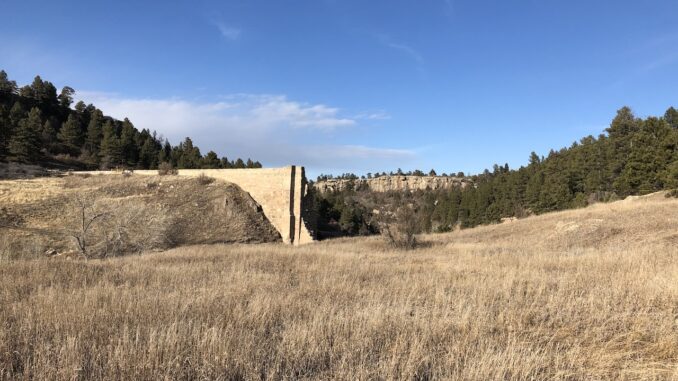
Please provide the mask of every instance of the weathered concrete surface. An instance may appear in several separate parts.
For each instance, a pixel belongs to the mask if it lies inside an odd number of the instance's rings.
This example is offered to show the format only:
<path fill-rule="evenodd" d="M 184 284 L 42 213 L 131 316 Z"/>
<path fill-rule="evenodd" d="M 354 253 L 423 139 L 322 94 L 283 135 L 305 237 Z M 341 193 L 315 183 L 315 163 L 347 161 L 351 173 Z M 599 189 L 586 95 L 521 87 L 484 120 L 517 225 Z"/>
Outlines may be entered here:
<path fill-rule="evenodd" d="M 178 169 L 178 176 L 185 176 L 196 177 L 202 174 L 211 177 L 233 183 L 237 185 L 251 196 L 262 208 L 265 215 L 281 235 L 285 243 L 297 245 L 313 242 L 312 230 L 307 226 L 302 215 L 307 194 L 307 184 L 304 168 L 300 166 L 289 166 L 281 168 L 238 169 Z M 158 175 L 157 170 L 134 170 L 134 175 Z M 100 171 L 90 173 L 116 173 Z"/>
<path fill-rule="evenodd" d="M 356 189 L 368 189 L 376 192 L 399 191 L 406 191 L 432 189 L 446 189 L 456 187 L 464 188 L 473 184 L 471 180 L 465 178 L 449 176 L 415 176 L 395 175 L 393 176 L 381 176 L 377 178 L 348 180 L 342 179 L 334 179 L 319 181 L 314 184 L 315 189 L 322 193 L 330 191 L 341 191 L 352 185 Z"/>

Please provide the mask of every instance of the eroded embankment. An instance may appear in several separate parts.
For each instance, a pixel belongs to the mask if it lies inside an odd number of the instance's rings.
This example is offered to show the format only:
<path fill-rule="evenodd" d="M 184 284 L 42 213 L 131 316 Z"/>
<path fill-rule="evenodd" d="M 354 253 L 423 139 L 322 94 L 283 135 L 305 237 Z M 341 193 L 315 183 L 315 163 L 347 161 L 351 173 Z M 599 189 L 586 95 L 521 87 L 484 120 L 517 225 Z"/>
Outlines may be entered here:
<path fill-rule="evenodd" d="M 91 256 L 115 255 L 189 244 L 246 242 L 251 243 L 280 241 L 280 235 L 266 218 L 258 204 L 236 185 L 212 179 L 205 179 L 133 175 L 129 176 L 73 176 L 0 182 L 0 254 L 4 257 L 29 257 L 42 254 L 48 247 L 63 252 L 77 249 L 75 236 L 83 236 L 82 223 L 94 220 L 85 235 Z"/>

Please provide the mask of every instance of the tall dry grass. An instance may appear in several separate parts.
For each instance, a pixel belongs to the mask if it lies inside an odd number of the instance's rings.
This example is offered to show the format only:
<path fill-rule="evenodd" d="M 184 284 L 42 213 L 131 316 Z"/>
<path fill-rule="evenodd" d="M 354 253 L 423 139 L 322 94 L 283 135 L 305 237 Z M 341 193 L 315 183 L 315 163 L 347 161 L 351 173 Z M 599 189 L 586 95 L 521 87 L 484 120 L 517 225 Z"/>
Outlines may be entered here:
<path fill-rule="evenodd" d="M 638 380 L 678 379 L 678 201 L 650 198 L 531 218 L 512 223 L 447 234 L 422 237 L 427 248 L 407 252 L 390 250 L 380 238 L 344 239 L 301 247 L 274 245 L 201 246 L 102 261 L 9 261 L 0 265 L 0 379 L 353 379 L 576 380 L 589 379 Z"/>

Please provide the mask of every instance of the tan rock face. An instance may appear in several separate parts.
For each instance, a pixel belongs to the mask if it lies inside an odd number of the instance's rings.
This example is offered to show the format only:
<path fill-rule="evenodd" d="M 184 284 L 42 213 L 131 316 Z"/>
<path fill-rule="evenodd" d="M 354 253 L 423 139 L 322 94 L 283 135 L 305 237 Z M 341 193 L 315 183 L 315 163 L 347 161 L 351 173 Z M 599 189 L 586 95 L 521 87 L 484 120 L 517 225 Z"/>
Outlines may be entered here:
<path fill-rule="evenodd" d="M 319 181 L 314 184 L 315 189 L 322 193 L 332 191 L 341 191 L 352 185 L 356 189 L 367 189 L 378 192 L 397 191 L 406 191 L 432 189 L 450 189 L 455 187 L 464 188 L 472 185 L 472 181 L 468 179 L 464 178 L 448 176 L 397 176 L 382 176 L 377 178 L 367 179 L 346 180 L 342 179 L 336 179 Z"/>

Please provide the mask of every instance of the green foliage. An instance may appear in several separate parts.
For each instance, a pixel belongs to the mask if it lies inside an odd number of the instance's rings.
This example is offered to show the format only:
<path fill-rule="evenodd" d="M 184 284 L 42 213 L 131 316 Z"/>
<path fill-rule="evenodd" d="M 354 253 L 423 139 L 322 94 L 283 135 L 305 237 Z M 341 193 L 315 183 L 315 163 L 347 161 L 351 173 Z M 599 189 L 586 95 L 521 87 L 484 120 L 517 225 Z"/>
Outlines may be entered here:
<path fill-rule="evenodd" d="M 494 165 L 493 170 L 471 177 L 475 186 L 458 189 L 408 193 L 414 200 L 416 215 L 421 231 L 448 231 L 459 225 L 463 228 L 498 222 L 507 217 L 521 217 L 530 214 L 582 207 L 592 202 L 611 201 L 630 195 L 644 194 L 660 190 L 678 188 L 678 111 L 670 107 L 662 118 L 650 117 L 644 120 L 635 117 L 627 106 L 618 111 L 607 131 L 608 135 L 588 136 L 559 151 L 551 151 L 545 159 L 533 152 L 529 156 L 528 165 L 512 171 L 506 165 Z M 341 206 L 345 197 L 357 200 L 368 210 L 381 203 L 396 204 L 404 201 L 388 195 L 377 196 L 367 191 L 348 189 L 317 197 L 316 205 L 324 205 L 324 209 L 317 210 L 321 220 L 335 219 L 346 224 L 341 224 L 345 234 L 351 231 L 344 226 L 351 220 L 369 218 L 369 212 L 362 216 L 356 216 L 357 206 L 351 209 Z M 320 175 L 319 180 L 332 179 L 332 175 Z M 420 173 L 416 171 L 406 173 L 413 175 Z M 397 174 L 405 174 L 399 168 Z"/>
<path fill-rule="evenodd" d="M 103 127 L 103 137 L 101 142 L 99 155 L 101 160 L 101 168 L 106 169 L 113 168 L 121 165 L 123 159 L 121 145 L 114 126 L 111 121 L 107 121 Z"/>
<path fill-rule="evenodd" d="M 57 135 L 57 137 L 66 151 L 67 152 L 72 155 L 79 155 L 83 141 L 82 129 L 79 121 L 75 114 L 70 114 Z"/>
<path fill-rule="evenodd" d="M 84 149 L 91 154 L 95 156 L 98 156 L 103 135 L 103 130 L 104 116 L 101 111 L 97 109 L 92 114 L 89 121 L 85 140 Z"/>
<path fill-rule="evenodd" d="M 214 151 L 210 151 L 204 156 L 203 161 L 202 167 L 205 168 L 209 168 L 213 169 L 220 168 L 221 164 L 221 162 L 218 157 L 217 155 Z"/>
<path fill-rule="evenodd" d="M 161 162 L 167 162 L 178 168 L 201 168 L 205 165 L 210 168 L 261 168 L 261 163 L 248 159 L 247 164 L 241 159 L 230 162 L 224 158 L 220 160 L 214 152 L 203 158 L 198 147 L 194 146 L 190 138 L 175 147 L 148 130 L 139 131 L 128 118 L 119 121 L 107 116 L 93 105 L 80 101 L 71 109 L 75 92 L 73 88 L 65 86 L 58 95 L 53 84 L 37 75 L 31 84 L 19 88 L 15 81 L 10 80 L 5 70 L 0 70 L 0 160 L 29 162 L 61 160 L 59 154 L 66 153 L 75 157 L 63 164 L 79 167 L 102 168 L 120 167 L 146 169 L 156 169 Z M 36 108 L 41 112 L 40 128 L 35 128 L 35 116 L 31 122 L 31 128 L 26 127 L 27 111 Z M 11 141 L 13 154 L 9 154 Z"/>
<path fill-rule="evenodd" d="M 122 165 L 129 167 L 135 167 L 137 163 L 138 159 L 139 147 L 137 146 L 136 139 L 138 132 L 126 117 L 122 123 L 122 128 L 120 136 L 120 146 L 122 157 Z"/>
<path fill-rule="evenodd" d="M 16 93 L 18 89 L 15 81 L 9 80 L 7 74 L 4 70 L 0 70 L 0 96 L 8 96 Z"/>
<path fill-rule="evenodd" d="M 42 115 L 40 110 L 36 107 L 31 109 L 27 118 L 20 121 L 18 127 L 11 137 L 8 147 L 10 157 L 18 162 L 29 163 L 35 163 L 40 157 L 40 134 L 42 127 Z"/>

